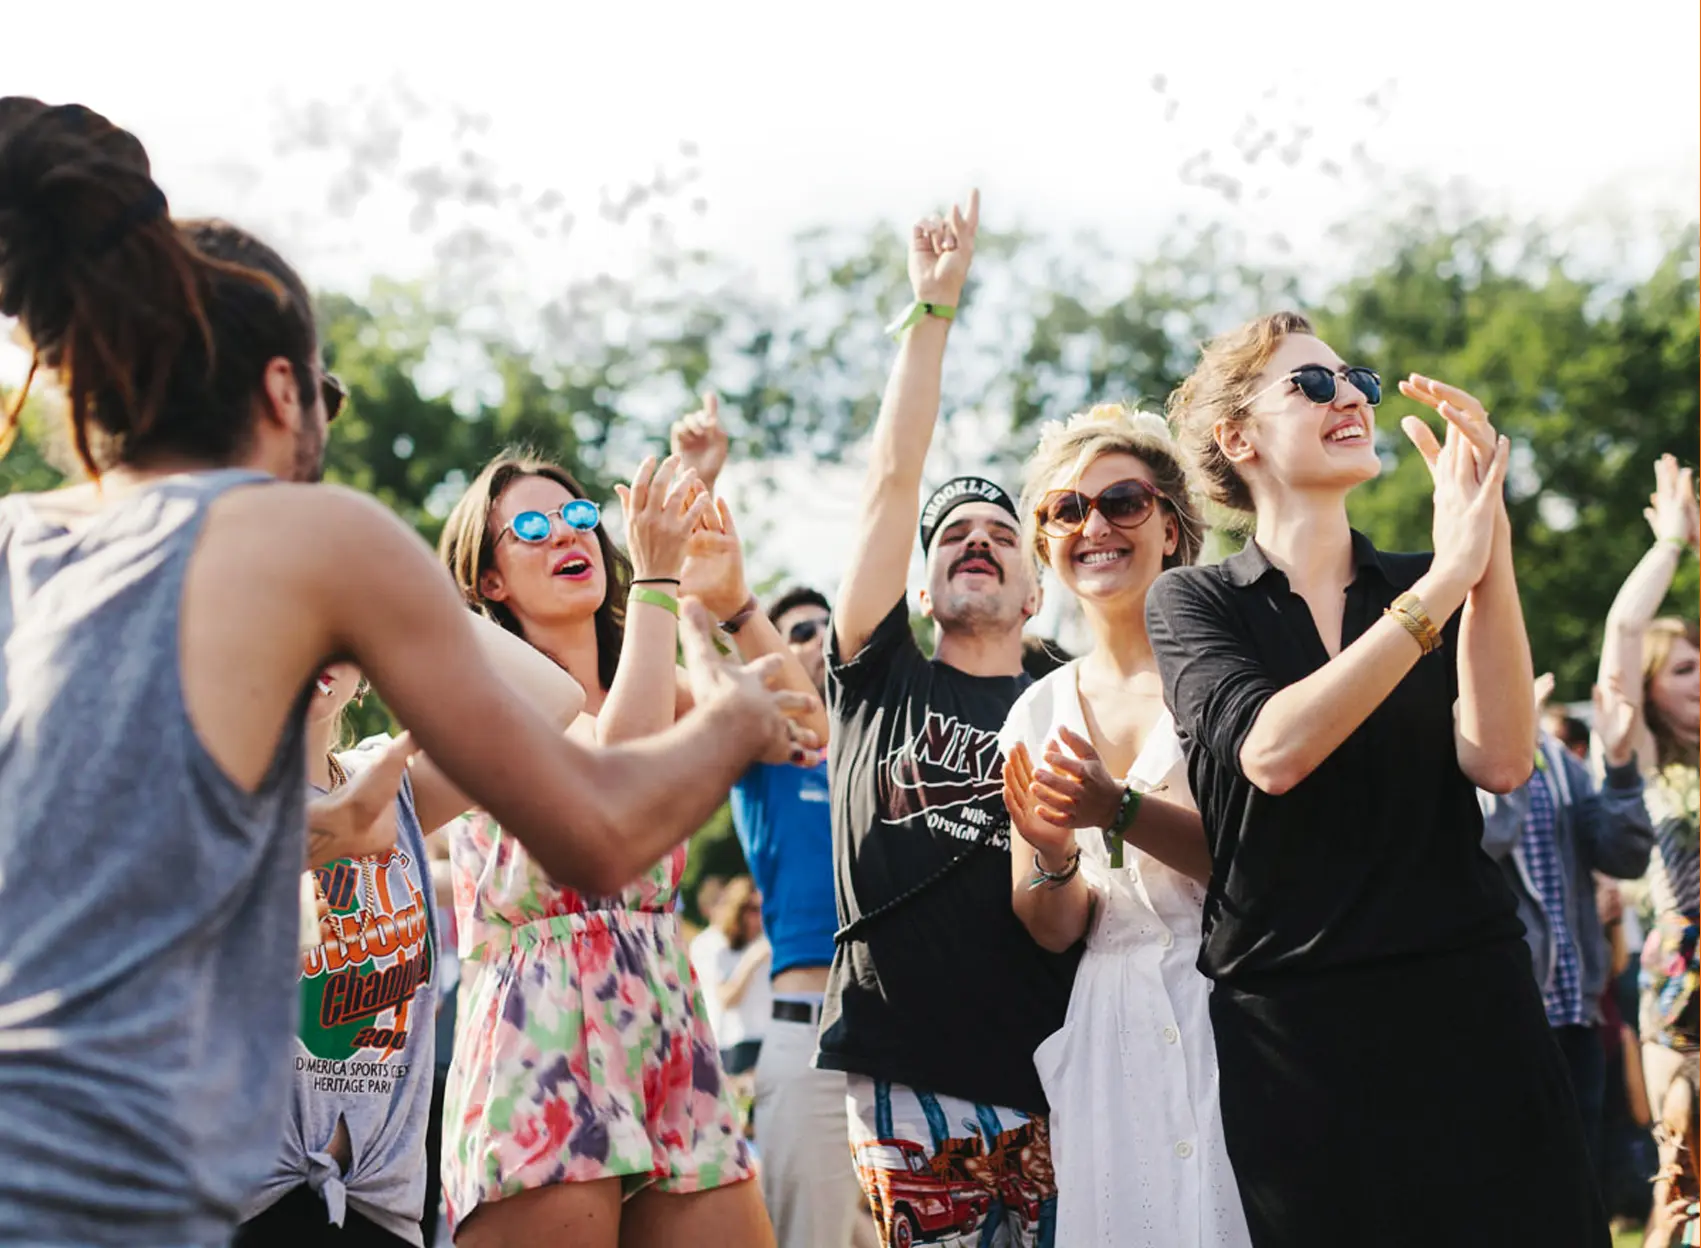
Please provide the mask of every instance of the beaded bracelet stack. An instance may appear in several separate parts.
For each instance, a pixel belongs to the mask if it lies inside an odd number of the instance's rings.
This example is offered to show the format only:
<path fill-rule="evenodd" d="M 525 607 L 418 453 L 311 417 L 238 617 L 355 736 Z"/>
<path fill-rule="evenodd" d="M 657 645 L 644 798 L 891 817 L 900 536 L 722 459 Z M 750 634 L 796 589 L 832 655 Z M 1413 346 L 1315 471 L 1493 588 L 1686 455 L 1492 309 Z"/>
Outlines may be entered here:
<path fill-rule="evenodd" d="M 1067 865 L 1059 872 L 1048 871 L 1041 863 L 1036 852 L 1033 861 L 1033 873 L 1028 882 L 1027 889 L 1031 891 L 1043 885 L 1047 885 L 1054 888 L 1059 887 L 1074 877 L 1079 872 L 1081 852 L 1077 846 L 1070 856 Z"/>

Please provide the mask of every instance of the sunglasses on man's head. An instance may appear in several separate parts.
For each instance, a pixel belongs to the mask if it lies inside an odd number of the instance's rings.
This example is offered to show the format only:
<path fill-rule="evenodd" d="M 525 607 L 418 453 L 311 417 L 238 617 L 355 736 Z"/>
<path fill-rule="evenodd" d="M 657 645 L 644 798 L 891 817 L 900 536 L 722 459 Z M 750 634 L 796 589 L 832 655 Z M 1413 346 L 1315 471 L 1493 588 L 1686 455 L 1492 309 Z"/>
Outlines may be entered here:
<path fill-rule="evenodd" d="M 559 516 L 569 528 L 580 532 L 594 530 L 600 522 L 600 509 L 596 503 L 587 499 L 573 499 L 552 511 L 527 510 L 516 514 L 498 535 L 498 540 L 504 534 L 511 533 L 519 540 L 528 544 L 538 544 L 549 540 L 552 534 L 554 517 Z"/>
<path fill-rule="evenodd" d="M 1374 370 L 1361 366 L 1352 366 L 1334 370 L 1322 365 L 1311 364 L 1299 367 L 1253 396 L 1247 402 L 1247 406 L 1271 391 L 1290 382 L 1313 404 L 1322 405 L 1333 403 L 1338 393 L 1337 378 L 1343 377 L 1362 393 L 1370 406 L 1378 406 L 1382 397 L 1382 384 L 1380 376 Z"/>
<path fill-rule="evenodd" d="M 788 631 L 787 638 L 789 644 L 796 646 L 804 645 L 811 641 L 826 628 L 826 619 L 806 619 L 793 624 Z"/>
<path fill-rule="evenodd" d="M 1036 520 L 1041 531 L 1051 538 L 1066 538 L 1081 531 L 1095 509 L 1112 526 L 1125 530 L 1137 529 L 1151 517 L 1161 496 L 1154 488 L 1138 478 L 1129 478 L 1111 484 L 1094 497 L 1075 490 L 1056 490 L 1047 494 L 1036 509 Z"/>
<path fill-rule="evenodd" d="M 322 373 L 320 385 L 322 401 L 326 412 L 327 423 L 334 421 L 340 412 L 347 398 L 347 391 L 343 383 L 334 374 Z"/>

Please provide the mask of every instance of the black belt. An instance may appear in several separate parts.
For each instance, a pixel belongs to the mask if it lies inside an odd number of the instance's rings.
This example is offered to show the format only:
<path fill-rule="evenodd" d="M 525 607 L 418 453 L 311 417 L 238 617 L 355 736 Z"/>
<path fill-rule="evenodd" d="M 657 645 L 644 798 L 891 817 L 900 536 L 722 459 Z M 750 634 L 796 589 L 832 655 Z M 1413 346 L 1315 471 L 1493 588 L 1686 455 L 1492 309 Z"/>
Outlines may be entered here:
<path fill-rule="evenodd" d="M 814 1024 L 819 1021 L 820 1006 L 811 1002 L 777 1000 L 772 1003 L 772 1016 L 775 1020 L 807 1024 Z"/>

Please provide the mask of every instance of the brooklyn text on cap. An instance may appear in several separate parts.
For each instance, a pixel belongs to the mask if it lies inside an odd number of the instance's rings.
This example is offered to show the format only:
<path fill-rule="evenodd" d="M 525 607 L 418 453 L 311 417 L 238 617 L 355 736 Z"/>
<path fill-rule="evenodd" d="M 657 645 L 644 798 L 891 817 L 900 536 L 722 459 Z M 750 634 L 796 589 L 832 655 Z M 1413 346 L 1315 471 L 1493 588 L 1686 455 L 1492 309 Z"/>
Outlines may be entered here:
<path fill-rule="evenodd" d="M 930 546 L 933 536 L 948 514 L 958 506 L 973 502 L 988 502 L 1009 513 L 1013 519 L 1019 519 L 1016 504 L 1009 494 L 995 483 L 983 478 L 972 476 L 961 476 L 948 481 L 931 495 L 922 510 L 920 524 L 920 538 L 924 552 Z"/>

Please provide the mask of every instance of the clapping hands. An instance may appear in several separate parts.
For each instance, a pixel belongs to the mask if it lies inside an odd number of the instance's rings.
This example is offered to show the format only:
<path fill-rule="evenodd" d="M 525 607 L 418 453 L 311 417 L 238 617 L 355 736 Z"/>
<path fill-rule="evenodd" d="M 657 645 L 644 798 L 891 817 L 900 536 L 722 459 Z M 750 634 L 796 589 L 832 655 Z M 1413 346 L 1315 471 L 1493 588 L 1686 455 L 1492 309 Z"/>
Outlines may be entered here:
<path fill-rule="evenodd" d="M 1113 826 L 1123 797 L 1123 786 L 1111 776 L 1090 741 L 1062 726 L 1043 752 L 1043 767 L 1036 768 L 1025 744 L 1017 743 L 1004 764 L 1004 800 L 1018 834 L 1033 848 L 1055 864 L 1067 855 L 1074 843 L 1075 829 Z"/>
<path fill-rule="evenodd" d="M 1432 477 L 1434 506 L 1433 534 L 1436 569 L 1456 578 L 1467 592 L 1478 584 L 1486 573 L 1496 540 L 1509 537 L 1503 492 L 1511 441 L 1495 432 L 1480 402 L 1465 391 L 1414 374 L 1399 383 L 1401 393 L 1438 411 L 1448 423 L 1444 440 L 1439 443 L 1426 423 L 1414 415 L 1403 419 L 1402 428 L 1424 458 Z"/>

